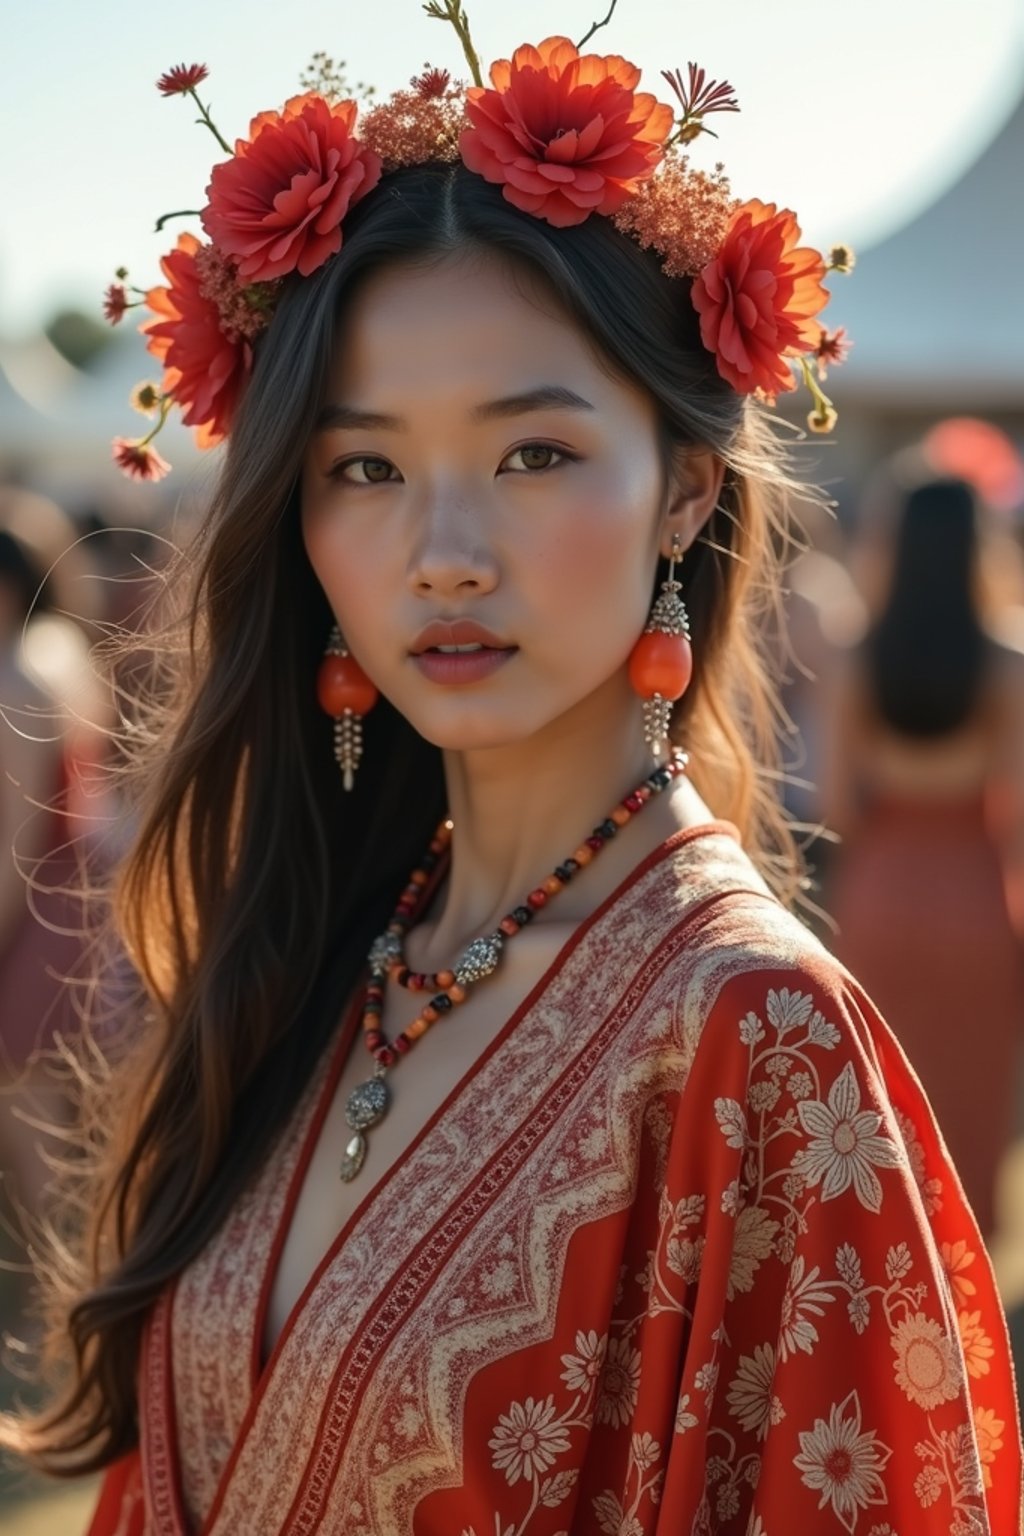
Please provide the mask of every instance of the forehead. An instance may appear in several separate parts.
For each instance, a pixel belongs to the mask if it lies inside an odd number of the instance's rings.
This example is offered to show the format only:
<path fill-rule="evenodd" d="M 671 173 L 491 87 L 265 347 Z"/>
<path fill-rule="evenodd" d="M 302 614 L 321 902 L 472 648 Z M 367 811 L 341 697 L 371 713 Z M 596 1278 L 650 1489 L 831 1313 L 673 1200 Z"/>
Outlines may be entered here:
<path fill-rule="evenodd" d="M 362 404 L 369 395 L 394 396 L 426 391 L 432 395 L 464 385 L 483 397 L 492 381 L 496 392 L 549 379 L 607 395 L 618 388 L 589 336 L 561 307 L 538 275 L 491 254 L 459 255 L 427 265 L 392 265 L 362 278 L 339 323 L 331 374 L 334 396 Z"/>

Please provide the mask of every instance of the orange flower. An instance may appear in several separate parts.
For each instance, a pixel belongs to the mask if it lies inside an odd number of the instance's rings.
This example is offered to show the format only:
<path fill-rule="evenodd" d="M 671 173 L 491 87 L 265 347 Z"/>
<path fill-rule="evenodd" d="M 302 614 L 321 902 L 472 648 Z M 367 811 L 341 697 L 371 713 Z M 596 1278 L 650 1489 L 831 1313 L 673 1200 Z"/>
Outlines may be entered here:
<path fill-rule="evenodd" d="M 347 100 L 333 105 L 315 92 L 290 98 L 281 113 L 267 111 L 252 120 L 249 139 L 237 141 L 235 156 L 213 168 L 202 218 L 206 231 L 222 252 L 236 260 L 240 278 L 247 282 L 280 278 L 296 270 L 307 277 L 341 247 L 341 223 L 350 206 L 377 185 L 381 172 L 380 157 L 352 135 L 358 104 Z"/>
<path fill-rule="evenodd" d="M 974 1252 L 968 1249 L 966 1241 L 961 1239 L 954 1244 L 943 1242 L 940 1246 L 940 1252 L 945 1271 L 958 1307 L 966 1303 L 968 1299 L 976 1294 L 976 1286 L 973 1280 L 967 1278 L 965 1272 L 973 1263 L 976 1256 Z"/>
<path fill-rule="evenodd" d="M 992 1341 L 981 1325 L 981 1309 L 971 1313 L 964 1311 L 958 1313 L 958 1329 L 968 1371 L 971 1376 L 976 1378 L 989 1373 L 990 1369 L 989 1362 L 994 1353 Z"/>
<path fill-rule="evenodd" d="M 163 478 L 169 471 L 171 467 L 151 445 L 139 440 L 130 440 L 119 437 L 112 441 L 112 455 L 121 470 L 131 479 L 154 482 Z"/>
<path fill-rule="evenodd" d="M 1002 1433 L 1005 1427 L 1005 1421 L 999 1419 L 991 1408 L 974 1407 L 974 1426 L 977 1440 L 979 1456 L 982 1466 L 984 1486 L 989 1489 L 992 1485 L 992 1478 L 989 1469 L 996 1459 L 997 1454 L 1003 1447 Z"/>
<path fill-rule="evenodd" d="M 692 286 L 692 300 L 699 314 L 703 344 L 715 354 L 719 373 L 741 394 L 761 390 L 770 395 L 794 389 L 796 383 L 786 359 L 815 349 L 820 338 L 821 326 L 814 318 L 828 302 L 828 294 L 821 284 L 827 268 L 819 252 L 798 245 L 800 230 L 794 214 L 753 198 L 734 212 L 719 254 L 707 264 Z"/>
<path fill-rule="evenodd" d="M 498 60 L 489 71 L 493 89 L 470 87 L 466 94 L 466 111 L 470 124 L 460 136 L 460 151 L 466 165 L 492 183 L 502 184 L 504 197 L 515 206 L 560 227 L 582 223 L 592 212 L 613 214 L 629 192 L 651 175 L 663 156 L 663 143 L 673 124 L 673 110 L 648 93 L 635 93 L 641 71 L 620 56 L 581 55 L 568 37 L 552 36 L 538 44 L 519 47 L 510 60 Z"/>
<path fill-rule="evenodd" d="M 201 448 L 215 445 L 226 435 L 252 362 L 249 339 L 236 331 L 226 332 L 217 302 L 210 296 L 204 274 L 204 254 L 210 252 L 193 235 L 181 234 L 174 251 L 162 259 L 161 266 L 170 286 L 149 289 L 145 302 L 156 316 L 139 327 L 148 336 L 147 349 L 164 364 L 163 392 L 182 406 L 184 424 L 198 428 L 197 439 Z"/>

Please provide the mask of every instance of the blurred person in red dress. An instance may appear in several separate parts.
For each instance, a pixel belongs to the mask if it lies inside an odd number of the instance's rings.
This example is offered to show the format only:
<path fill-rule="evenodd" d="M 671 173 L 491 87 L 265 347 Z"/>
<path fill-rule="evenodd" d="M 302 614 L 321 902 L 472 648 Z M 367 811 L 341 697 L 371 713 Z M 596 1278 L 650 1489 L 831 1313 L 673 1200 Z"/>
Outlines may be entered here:
<path fill-rule="evenodd" d="M 835 852 L 824 903 L 839 927 L 830 947 L 876 996 L 923 1082 L 983 1232 L 990 1238 L 996 1227 L 995 1175 L 1014 1128 L 1014 1102 L 1024 1005 L 1024 657 L 986 573 L 996 570 L 1005 595 L 1015 568 L 1014 545 L 965 479 L 935 473 L 934 460 L 917 451 L 901 455 L 883 474 L 858 550 L 872 615 L 861 638 L 839 657 L 828 679 L 822 800 L 824 820 L 843 840 Z"/>

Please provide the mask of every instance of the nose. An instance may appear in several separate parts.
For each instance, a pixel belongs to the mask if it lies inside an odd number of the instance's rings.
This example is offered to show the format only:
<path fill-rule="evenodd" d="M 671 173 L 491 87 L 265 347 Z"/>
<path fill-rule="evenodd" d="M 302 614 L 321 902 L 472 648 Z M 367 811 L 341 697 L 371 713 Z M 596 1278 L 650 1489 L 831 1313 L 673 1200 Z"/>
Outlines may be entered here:
<path fill-rule="evenodd" d="M 416 537 L 409 564 L 409 585 L 416 594 L 440 597 L 491 592 L 498 582 L 498 570 L 496 558 L 485 536 L 482 518 L 475 513 L 467 496 L 450 494 L 436 498 L 422 509 L 417 521 Z"/>

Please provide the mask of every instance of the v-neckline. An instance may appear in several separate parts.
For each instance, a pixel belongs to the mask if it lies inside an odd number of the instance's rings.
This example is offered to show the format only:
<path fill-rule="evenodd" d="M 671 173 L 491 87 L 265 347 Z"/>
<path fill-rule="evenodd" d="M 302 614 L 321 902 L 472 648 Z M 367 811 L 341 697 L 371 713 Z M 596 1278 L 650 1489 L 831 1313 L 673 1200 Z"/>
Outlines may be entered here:
<path fill-rule="evenodd" d="M 253 1402 L 261 1396 L 280 1355 L 322 1277 L 367 1210 L 383 1192 L 401 1164 L 414 1154 L 433 1129 L 473 1082 L 523 1018 L 534 1007 L 587 933 L 649 869 L 691 839 L 712 833 L 724 833 L 739 841 L 738 829 L 729 821 L 713 820 L 673 832 L 627 873 L 617 887 L 570 933 L 536 983 L 410 1142 L 400 1158 L 395 1160 L 367 1190 L 330 1243 L 286 1317 L 267 1361 L 261 1364 L 263 1331 L 278 1267 L 310 1163 L 332 1103 L 358 1026 L 366 982 L 365 976 L 346 1010 L 315 1110 L 306 1131 L 262 1277 L 250 1349 L 250 1392 Z"/>
<path fill-rule="evenodd" d="M 409 1143 L 404 1152 L 369 1188 L 329 1245 L 285 1319 L 268 1360 L 260 1367 L 265 1316 L 277 1269 L 304 1180 L 345 1063 L 358 1024 L 365 983 L 357 988 L 341 1023 L 315 1109 L 304 1134 L 300 1154 L 289 1182 L 285 1203 L 263 1270 L 250 1343 L 249 1398 L 229 1455 L 219 1477 L 216 1492 L 200 1534 L 212 1533 L 238 1460 L 282 1354 L 323 1277 L 349 1237 L 398 1172 L 472 1084 L 522 1020 L 536 1006 L 572 954 L 598 922 L 625 897 L 631 888 L 652 868 L 692 840 L 711 835 L 724 835 L 741 845 L 741 836 L 734 822 L 714 819 L 676 831 L 648 852 L 623 878 L 611 893 L 571 932 L 535 985 Z"/>

